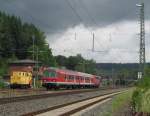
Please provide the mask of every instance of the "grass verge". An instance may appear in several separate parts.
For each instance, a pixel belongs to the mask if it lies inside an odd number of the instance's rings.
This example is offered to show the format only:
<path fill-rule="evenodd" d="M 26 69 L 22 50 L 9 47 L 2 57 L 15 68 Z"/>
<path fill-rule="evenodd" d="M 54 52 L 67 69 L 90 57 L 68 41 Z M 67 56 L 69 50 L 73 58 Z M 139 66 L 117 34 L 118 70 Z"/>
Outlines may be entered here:
<path fill-rule="evenodd" d="M 117 95 L 112 99 L 112 105 L 110 111 L 104 114 L 104 116 L 114 116 L 119 115 L 118 112 L 119 114 L 121 110 L 123 113 L 124 108 L 125 110 L 124 106 L 126 106 L 130 104 L 132 99 L 132 96 L 134 89 L 131 89 L 127 91 Z"/>

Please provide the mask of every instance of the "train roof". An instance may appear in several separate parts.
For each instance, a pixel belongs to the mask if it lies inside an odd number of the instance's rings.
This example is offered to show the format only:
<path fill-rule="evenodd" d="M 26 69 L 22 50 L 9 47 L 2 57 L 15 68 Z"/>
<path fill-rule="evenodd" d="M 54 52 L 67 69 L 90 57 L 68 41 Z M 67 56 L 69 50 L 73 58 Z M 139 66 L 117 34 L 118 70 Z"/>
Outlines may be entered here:
<path fill-rule="evenodd" d="M 66 69 L 61 69 L 53 67 L 50 67 L 47 69 L 54 70 L 57 72 L 65 73 L 66 75 L 66 73 L 72 75 L 76 75 L 80 76 L 89 77 L 89 78 L 94 76 L 94 75 L 86 73 L 75 71 L 70 70 Z"/>
<path fill-rule="evenodd" d="M 77 73 L 81 76 L 88 77 L 93 77 L 94 75 L 86 73 L 80 72 Z"/>

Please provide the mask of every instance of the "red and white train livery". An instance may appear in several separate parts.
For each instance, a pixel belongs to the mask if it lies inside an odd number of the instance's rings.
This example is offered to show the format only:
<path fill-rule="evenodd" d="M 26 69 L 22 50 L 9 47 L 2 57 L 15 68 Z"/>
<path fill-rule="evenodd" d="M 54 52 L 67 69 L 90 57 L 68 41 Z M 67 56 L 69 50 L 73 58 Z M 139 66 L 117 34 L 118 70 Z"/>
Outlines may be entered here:
<path fill-rule="evenodd" d="M 98 88 L 100 84 L 100 77 L 93 75 L 85 73 L 74 71 L 64 69 L 50 68 L 46 68 L 48 69 L 44 70 L 42 80 L 42 85 L 48 89 L 55 88 L 55 89 L 60 88 Z"/>

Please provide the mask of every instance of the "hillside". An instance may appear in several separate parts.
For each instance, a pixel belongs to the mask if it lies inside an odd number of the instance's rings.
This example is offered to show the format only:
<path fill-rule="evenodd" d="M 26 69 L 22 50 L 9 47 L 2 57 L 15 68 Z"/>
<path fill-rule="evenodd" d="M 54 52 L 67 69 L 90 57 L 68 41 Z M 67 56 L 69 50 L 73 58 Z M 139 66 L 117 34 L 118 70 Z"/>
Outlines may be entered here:
<path fill-rule="evenodd" d="M 101 74 L 107 76 L 112 76 L 112 75 L 116 77 L 120 76 L 122 77 L 126 77 L 130 79 L 130 78 L 135 79 L 137 78 L 137 76 L 139 65 L 138 63 L 96 63 L 96 68 L 99 74 Z M 147 62 L 146 67 L 150 67 L 150 63 L 148 63 Z"/>

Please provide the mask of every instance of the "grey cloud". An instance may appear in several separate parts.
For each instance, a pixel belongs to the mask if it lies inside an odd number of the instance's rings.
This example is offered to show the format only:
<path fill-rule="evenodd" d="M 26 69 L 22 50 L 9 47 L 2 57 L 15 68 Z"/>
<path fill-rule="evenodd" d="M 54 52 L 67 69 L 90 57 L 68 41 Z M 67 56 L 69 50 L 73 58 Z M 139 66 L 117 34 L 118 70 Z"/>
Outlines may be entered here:
<path fill-rule="evenodd" d="M 139 2 L 139 0 L 68 0 L 70 3 L 76 10 L 81 19 L 81 20 L 78 18 L 67 2 L 67 0 L 4 0 L 0 0 L 0 10 L 1 10 L 14 15 L 19 16 L 26 22 L 30 22 L 34 24 L 40 28 L 47 33 L 56 33 L 59 31 L 63 31 L 68 28 L 71 27 L 75 26 L 81 23 L 85 25 L 87 27 L 95 27 L 104 26 L 117 22 L 124 20 L 137 20 L 137 15 L 136 15 L 138 10 L 135 5 L 135 4 Z M 150 20 L 150 14 L 149 16 L 150 10 L 150 0 L 145 0 L 146 12 L 146 19 Z"/>

